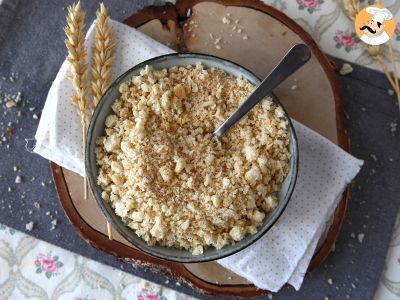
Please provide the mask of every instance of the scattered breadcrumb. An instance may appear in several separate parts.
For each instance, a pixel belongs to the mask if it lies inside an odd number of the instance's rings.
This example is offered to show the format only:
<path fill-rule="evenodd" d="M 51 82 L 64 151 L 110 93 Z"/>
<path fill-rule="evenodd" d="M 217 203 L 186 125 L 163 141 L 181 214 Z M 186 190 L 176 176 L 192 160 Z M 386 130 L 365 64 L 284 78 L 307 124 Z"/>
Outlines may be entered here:
<path fill-rule="evenodd" d="M 35 118 L 35 120 L 39 118 L 38 117 L 37 114 L 33 114 L 32 116 L 34 120 Z"/>
<path fill-rule="evenodd" d="M 175 286 L 181 286 L 181 283 L 179 282 L 174 283 L 177 285 Z"/>
<path fill-rule="evenodd" d="M 228 18 L 224 16 L 222 19 L 222 23 L 225 24 L 230 24 L 231 22 L 232 21 Z"/>
<path fill-rule="evenodd" d="M 13 190 L 11 189 L 13 188 L 9 187 L 7 188 L 8 192 L 11 192 Z"/>
<path fill-rule="evenodd" d="M 239 27 L 237 30 L 238 33 L 241 33 L 242 31 L 241 27 L 240 29 Z"/>
<path fill-rule="evenodd" d="M 15 179 L 15 183 L 18 184 L 19 184 L 23 181 L 22 180 L 21 176 L 17 175 Z"/>
<path fill-rule="evenodd" d="M 16 172 L 18 171 L 18 167 L 17 166 L 13 166 L 13 171 Z"/>
<path fill-rule="evenodd" d="M 16 102 L 14 100 L 10 100 L 8 101 L 7 101 L 5 105 L 6 105 L 7 108 L 12 108 L 16 106 Z"/>
<path fill-rule="evenodd" d="M 387 89 L 389 90 L 387 91 L 390 96 L 393 96 L 395 93 L 395 91 L 391 89 Z"/>
<path fill-rule="evenodd" d="M 247 235 L 255 234 L 263 222 L 265 215 L 277 206 L 276 194 L 289 169 L 290 154 L 288 148 L 289 139 L 288 122 L 282 109 L 277 107 L 270 98 L 266 98 L 245 116 L 240 125 L 232 127 L 221 139 L 214 138 L 212 132 L 248 97 L 255 87 L 242 78 L 236 78 L 220 70 L 199 65 L 156 70 L 148 66 L 130 80 L 120 85 L 119 90 L 121 95 L 112 106 L 113 112 L 105 121 L 105 135 L 97 140 L 96 156 L 99 167 L 98 183 L 103 190 L 102 197 L 109 202 L 122 220 L 150 245 L 157 244 L 190 250 L 194 255 L 202 254 L 205 249 L 212 246 L 219 249 L 242 239 Z"/>
<path fill-rule="evenodd" d="M 297 85 L 292 85 L 291 87 L 291 91 L 292 89 L 293 91 L 297 89 Z"/>
<path fill-rule="evenodd" d="M 375 154 L 371 154 L 370 157 L 375 161 L 377 161 L 377 156 Z"/>
<path fill-rule="evenodd" d="M 268 299 L 273 299 L 273 295 L 271 293 L 267 293 L 269 294 L 267 295 Z"/>
<path fill-rule="evenodd" d="M 217 44 L 216 46 L 215 44 L 215 48 L 218 50 L 221 50 L 223 48 L 221 46 Z"/>
<path fill-rule="evenodd" d="M 355 233 L 352 233 L 350 234 L 351 238 L 355 238 L 355 236 L 356 238 Z"/>
<path fill-rule="evenodd" d="M 351 73 L 352 71 L 353 73 L 353 69 L 351 65 L 347 63 L 344 63 L 341 68 L 339 72 L 342 75 L 346 75 Z"/>
<path fill-rule="evenodd" d="M 32 231 L 34 227 L 34 223 L 32 221 L 28 223 L 25 225 L 26 230 L 28 231 Z"/>
<path fill-rule="evenodd" d="M 332 277 L 331 279 L 330 277 L 327 281 L 329 285 L 332 285 L 333 283 Z"/>
<path fill-rule="evenodd" d="M 357 236 L 358 241 L 361 243 L 362 243 L 365 236 L 365 234 L 363 233 L 359 233 Z"/>
<path fill-rule="evenodd" d="M 330 300 L 329 297 L 325 296 L 324 299 L 325 300 Z"/>
<path fill-rule="evenodd" d="M 355 290 L 356 286 L 354 283 L 353 283 L 351 283 L 352 288 L 354 288 Z"/>
<path fill-rule="evenodd" d="M 248 40 L 248 36 L 246 35 L 244 35 L 243 38 L 243 40 Z"/>
<path fill-rule="evenodd" d="M 38 202 L 34 202 L 34 204 L 35 208 L 39 209 L 41 206 Z"/>

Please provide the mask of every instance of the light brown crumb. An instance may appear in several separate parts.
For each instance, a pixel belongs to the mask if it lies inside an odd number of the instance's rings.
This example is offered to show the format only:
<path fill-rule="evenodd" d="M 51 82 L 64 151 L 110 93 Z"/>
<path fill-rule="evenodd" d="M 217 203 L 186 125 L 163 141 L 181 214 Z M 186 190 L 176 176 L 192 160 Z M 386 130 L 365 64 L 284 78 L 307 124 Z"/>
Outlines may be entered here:
<path fill-rule="evenodd" d="M 293 91 L 297 89 L 297 85 L 292 85 L 291 88 L 292 92 Z"/>
<path fill-rule="evenodd" d="M 112 105 L 113 113 L 106 118 L 105 135 L 97 140 L 96 156 L 99 167 L 98 183 L 102 189 L 102 197 L 111 204 L 118 216 L 150 245 L 157 244 L 190 250 L 194 255 L 200 255 L 209 247 L 221 248 L 257 232 L 267 214 L 277 206 L 277 193 L 289 169 L 290 154 L 288 148 L 289 139 L 288 122 L 282 110 L 275 105 L 270 98 L 266 98 L 247 115 L 238 126 L 234 126 L 220 139 L 213 138 L 212 133 L 240 104 L 254 90 L 254 86 L 242 78 L 235 78 L 218 69 L 208 68 L 200 65 L 158 70 L 147 67 L 130 80 L 120 85 L 121 97 Z"/>
<path fill-rule="evenodd" d="M 350 74 L 353 70 L 352 66 L 350 64 L 346 63 L 344 63 L 341 68 L 339 72 L 341 75 L 345 75 Z"/>
<path fill-rule="evenodd" d="M 30 222 L 25 225 L 25 229 L 28 231 L 32 231 L 34 227 L 34 223 L 32 221 Z"/>
<path fill-rule="evenodd" d="M 359 233 L 357 236 L 357 238 L 360 244 L 361 243 L 362 243 L 365 236 L 364 233 Z"/>
<path fill-rule="evenodd" d="M 18 184 L 19 184 L 23 181 L 22 180 L 21 176 L 17 175 L 15 179 L 15 183 Z"/>
<path fill-rule="evenodd" d="M 231 22 L 232 21 L 228 18 L 224 16 L 222 19 L 222 23 L 225 24 L 230 24 Z"/>
<path fill-rule="evenodd" d="M 12 108 L 16 106 L 16 102 L 13 100 L 8 100 L 5 105 L 6 105 L 7 108 Z"/>
<path fill-rule="evenodd" d="M 248 40 L 248 36 L 246 35 L 244 35 L 243 38 L 243 40 Z"/>
<path fill-rule="evenodd" d="M 217 44 L 216 46 L 215 44 L 215 48 L 218 50 L 221 50 L 223 48 L 221 46 Z"/>

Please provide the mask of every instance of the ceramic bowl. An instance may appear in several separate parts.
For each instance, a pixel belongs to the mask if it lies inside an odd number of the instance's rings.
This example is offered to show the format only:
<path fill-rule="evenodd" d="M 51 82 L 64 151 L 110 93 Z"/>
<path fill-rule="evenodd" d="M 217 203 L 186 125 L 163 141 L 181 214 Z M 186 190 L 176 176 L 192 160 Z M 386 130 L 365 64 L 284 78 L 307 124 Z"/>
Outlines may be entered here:
<path fill-rule="evenodd" d="M 278 197 L 278 205 L 275 210 L 267 214 L 262 225 L 256 234 L 247 236 L 243 239 L 233 245 L 226 246 L 221 249 L 209 248 L 201 255 L 192 255 L 189 251 L 157 245 L 153 246 L 149 246 L 144 240 L 135 234 L 134 230 L 125 225 L 120 217 L 117 216 L 110 204 L 103 200 L 101 196 L 101 187 L 97 185 L 98 169 L 95 155 L 96 141 L 97 137 L 104 135 L 105 123 L 106 117 L 112 113 L 112 106 L 115 100 L 119 98 L 120 94 L 118 90 L 119 85 L 128 80 L 133 76 L 139 74 L 139 71 L 147 65 L 150 65 L 156 69 L 169 68 L 175 66 L 185 66 L 189 64 L 195 65 L 198 61 L 208 67 L 213 67 L 221 69 L 234 76 L 242 76 L 254 85 L 258 85 L 261 81 L 255 75 L 246 69 L 234 63 L 223 59 L 208 55 L 187 53 L 188 54 L 170 54 L 154 58 L 141 63 L 135 66 L 123 74 L 114 81 L 102 98 L 93 115 L 88 128 L 85 158 L 85 163 L 88 181 L 94 197 L 108 221 L 119 234 L 131 243 L 137 248 L 153 256 L 172 261 L 188 263 L 202 262 L 219 259 L 233 254 L 249 246 L 261 237 L 271 228 L 281 215 L 289 201 L 295 185 L 298 167 L 298 150 L 296 136 L 291 122 L 284 109 L 286 116 L 289 121 L 290 140 L 289 147 L 291 155 L 290 168 L 289 172 L 281 187 Z M 273 100 L 277 106 L 283 107 L 275 95 L 271 94 Z"/>

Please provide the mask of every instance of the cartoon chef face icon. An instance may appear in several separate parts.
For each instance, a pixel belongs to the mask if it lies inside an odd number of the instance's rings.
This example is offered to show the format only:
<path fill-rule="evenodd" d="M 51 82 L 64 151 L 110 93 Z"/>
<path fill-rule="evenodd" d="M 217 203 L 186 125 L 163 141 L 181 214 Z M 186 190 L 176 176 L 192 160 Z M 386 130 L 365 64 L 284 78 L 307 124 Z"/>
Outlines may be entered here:
<path fill-rule="evenodd" d="M 387 27 L 387 23 L 391 21 L 394 22 L 393 16 L 389 10 L 385 8 L 367 7 L 365 10 L 366 13 L 370 15 L 370 19 L 366 22 L 362 22 L 360 27 L 358 28 L 362 33 L 360 39 L 364 42 L 370 45 L 380 45 L 385 43 L 389 41 L 390 37 L 393 33 L 392 31 L 389 35 L 386 31 Z M 356 20 L 356 27 L 357 25 L 357 18 Z"/>

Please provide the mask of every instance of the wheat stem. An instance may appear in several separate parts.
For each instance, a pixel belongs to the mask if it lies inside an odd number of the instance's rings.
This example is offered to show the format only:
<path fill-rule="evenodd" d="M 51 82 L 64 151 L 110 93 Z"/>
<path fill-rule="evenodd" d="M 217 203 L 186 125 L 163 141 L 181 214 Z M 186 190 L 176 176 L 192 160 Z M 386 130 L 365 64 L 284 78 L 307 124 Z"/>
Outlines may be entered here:
<path fill-rule="evenodd" d="M 400 110 L 400 89 L 399 84 L 398 71 L 396 61 L 394 55 L 392 43 L 393 42 L 389 41 L 389 48 L 390 58 L 393 68 L 394 79 L 396 88 L 395 88 L 398 104 Z"/>
<path fill-rule="evenodd" d="M 68 51 L 67 60 L 70 64 L 71 70 L 71 76 L 69 77 L 75 90 L 75 94 L 71 98 L 73 105 L 75 105 L 81 121 L 82 129 L 83 153 L 85 153 L 86 129 L 87 125 L 86 114 L 86 110 L 88 106 L 87 95 L 87 87 L 88 83 L 86 74 L 87 68 L 85 46 L 84 47 L 85 39 L 83 32 L 85 14 L 81 8 L 79 0 L 78 2 L 68 7 L 68 12 L 66 20 L 67 24 L 64 30 L 66 35 L 65 44 Z M 84 193 L 85 201 L 87 198 L 87 191 L 86 170 L 84 170 Z"/>
<path fill-rule="evenodd" d="M 114 59 L 114 50 L 116 45 L 112 43 L 112 32 L 108 22 L 109 19 L 107 11 L 103 3 L 101 3 L 99 9 L 96 14 L 96 20 L 94 44 L 92 51 L 92 67 L 91 71 L 92 77 L 92 84 L 91 84 L 93 99 L 93 105 L 95 108 L 111 82 L 111 70 Z M 107 230 L 109 239 L 113 240 L 112 228 L 109 222 L 107 222 Z"/>
<path fill-rule="evenodd" d="M 391 76 L 389 71 L 382 58 L 379 54 L 378 56 L 375 56 L 374 58 L 379 64 L 381 68 L 388 80 L 394 90 L 396 90 L 396 85 Z"/>

